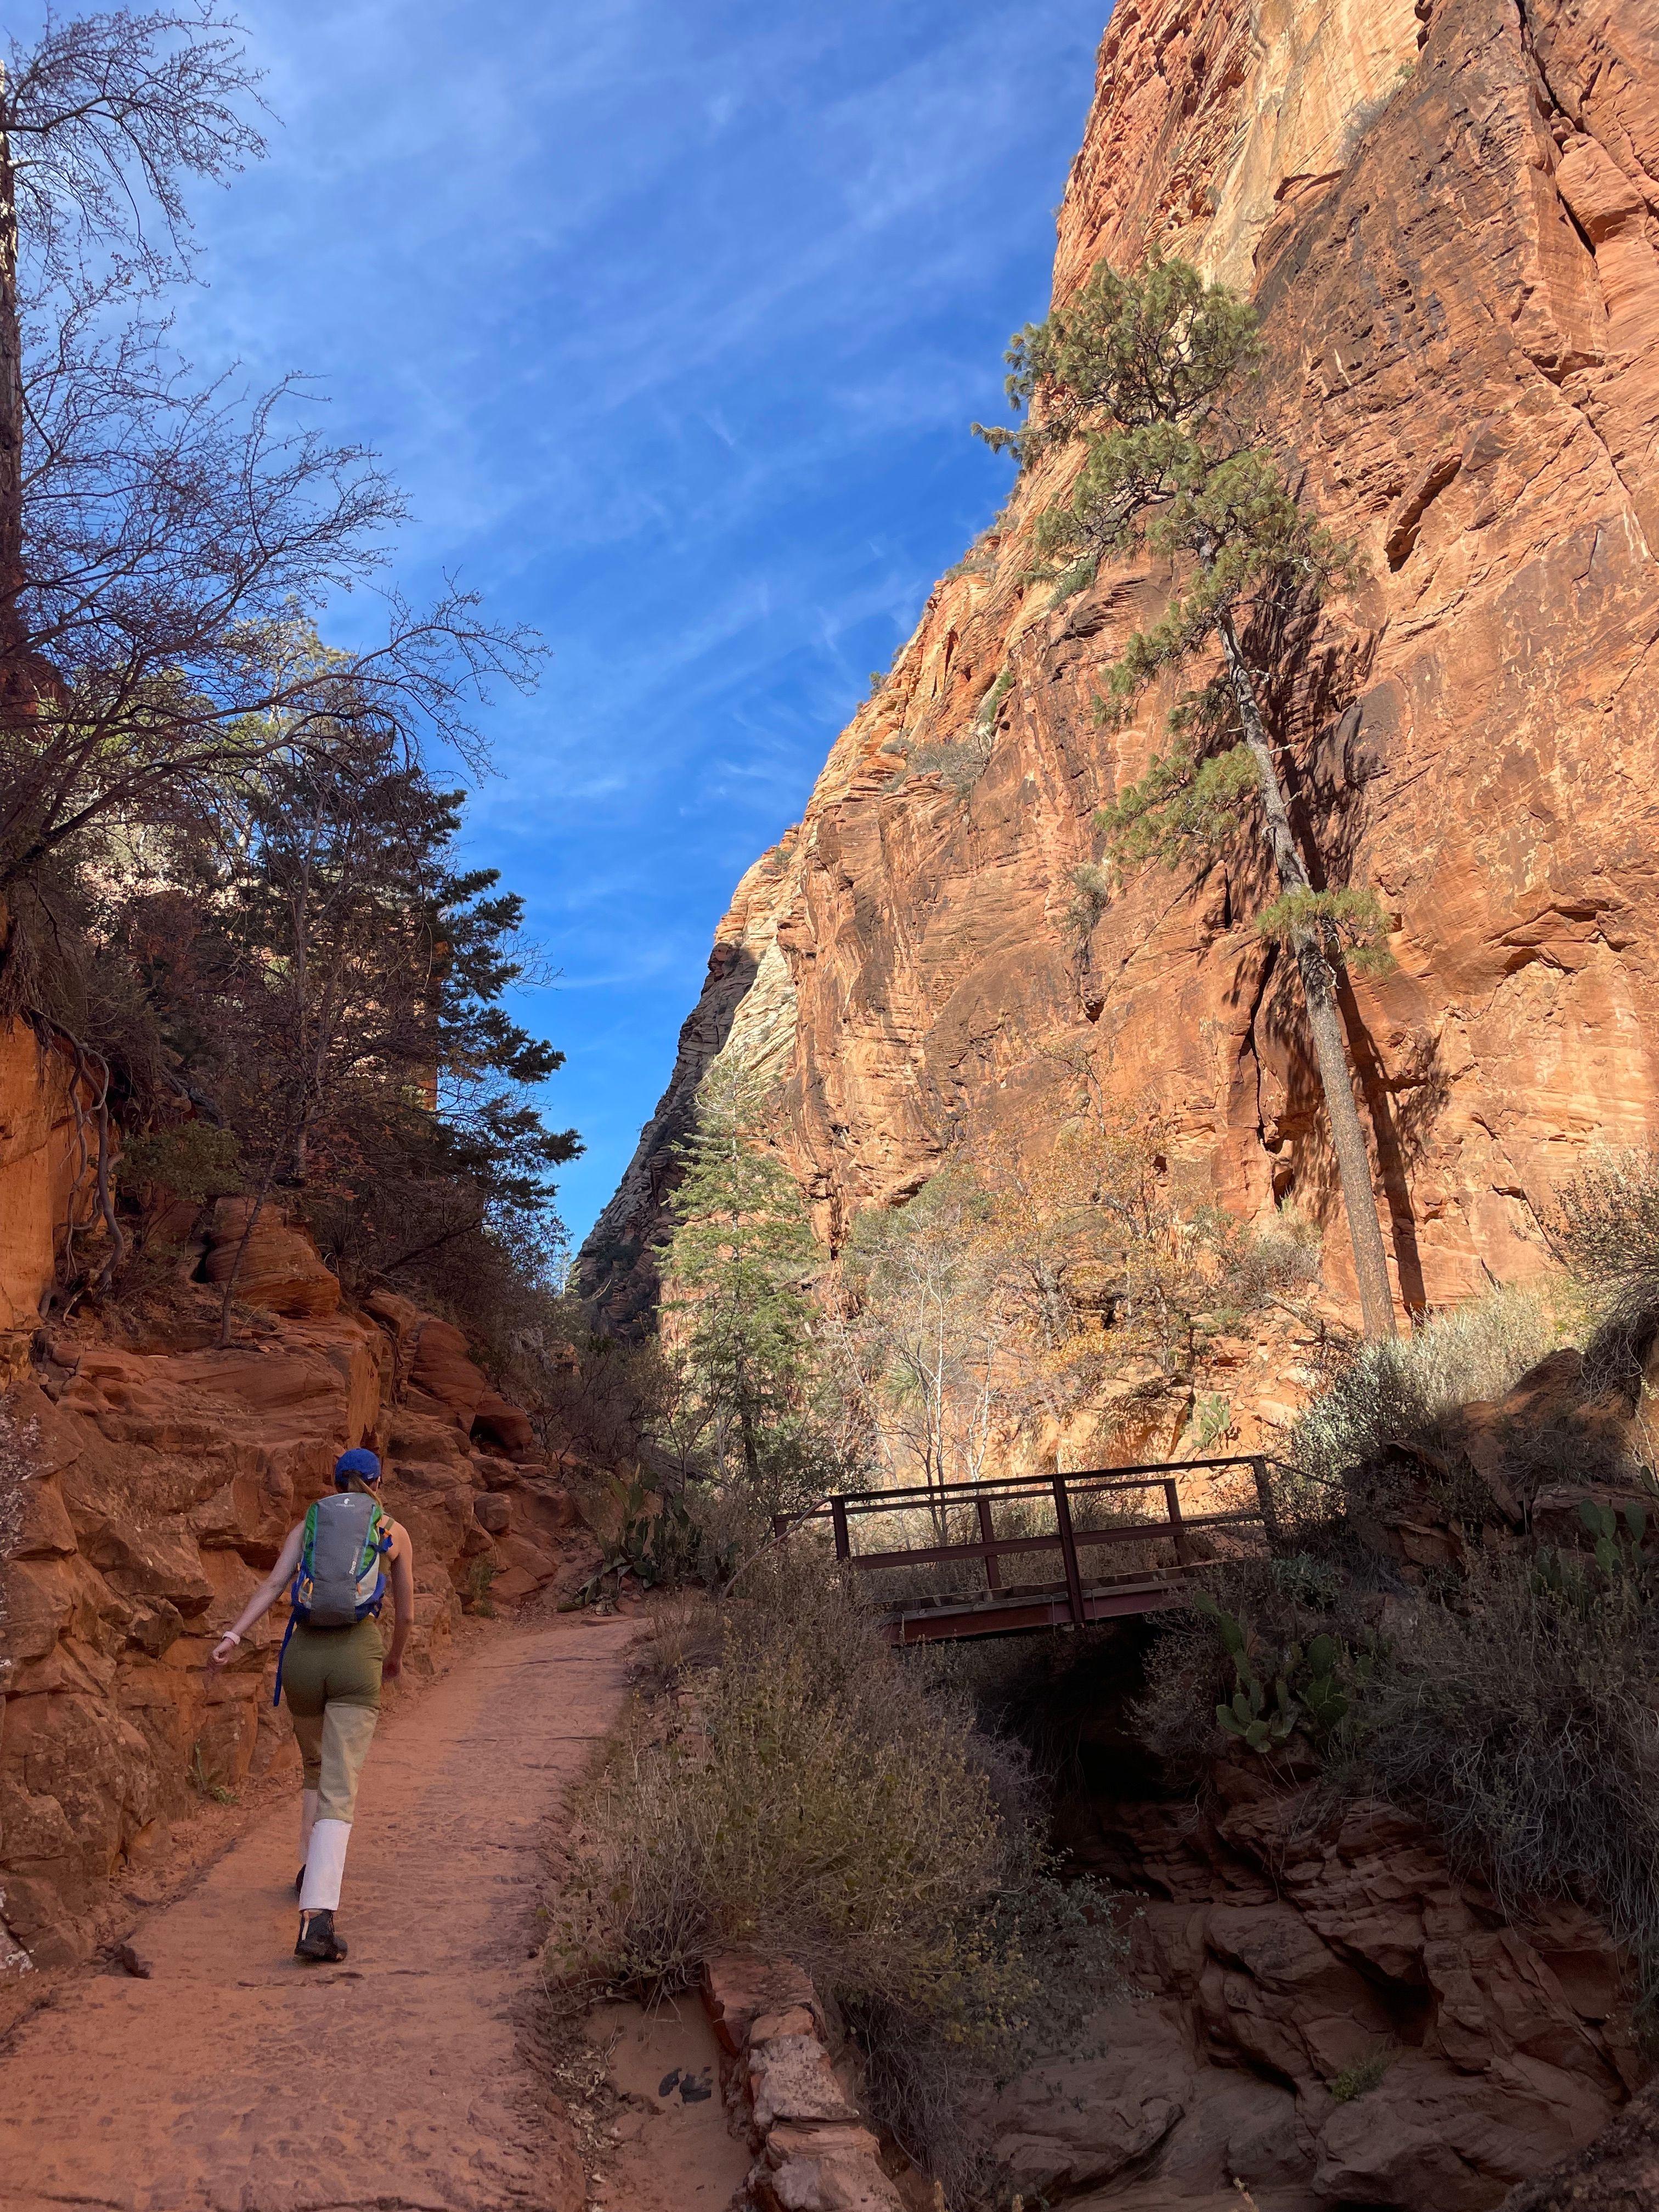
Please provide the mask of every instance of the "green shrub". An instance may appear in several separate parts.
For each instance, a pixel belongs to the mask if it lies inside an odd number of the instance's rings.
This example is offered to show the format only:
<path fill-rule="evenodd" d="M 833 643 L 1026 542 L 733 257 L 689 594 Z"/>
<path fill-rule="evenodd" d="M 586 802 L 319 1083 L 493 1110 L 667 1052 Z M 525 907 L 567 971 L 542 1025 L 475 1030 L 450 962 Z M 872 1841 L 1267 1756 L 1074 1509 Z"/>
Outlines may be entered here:
<path fill-rule="evenodd" d="M 1659 1300 L 1659 1151 L 1626 1150 L 1598 1156 L 1557 1190 L 1547 1224 L 1552 1245 L 1558 1257 L 1581 1280 L 1601 1292 L 1622 1297 L 1632 1293 Z"/>
<path fill-rule="evenodd" d="M 1100 862 L 1080 864 L 1071 872 L 1074 895 L 1066 910 L 1065 924 L 1069 938 L 1079 946 L 1088 939 L 1109 903 L 1114 885 L 1110 870 Z"/>
<path fill-rule="evenodd" d="M 240 1192 L 244 1187 L 240 1146 L 234 1132 L 196 1119 L 177 1126 L 154 1130 L 127 1139 L 119 1163 L 120 1179 L 126 1184 L 158 1186 L 176 1198 L 200 1204 L 213 1197 Z"/>
<path fill-rule="evenodd" d="M 1585 1352 L 1587 1384 L 1593 1390 L 1620 1393 L 1636 1408 L 1645 1399 L 1645 1369 L 1659 1334 L 1659 1150 L 1610 1152 L 1597 1158 L 1558 1190 L 1545 1224 L 1553 1249 L 1591 1302 L 1599 1321 Z M 1650 1430 L 1647 1449 L 1651 1456 L 1655 1442 Z"/>
<path fill-rule="evenodd" d="M 198 1796 L 211 1798 L 219 1804 L 234 1807 L 238 1802 L 237 1793 L 222 1782 L 217 1769 L 210 1772 L 206 1766 L 201 1745 L 198 1741 L 194 1746 L 187 1771 L 190 1784 Z"/>
<path fill-rule="evenodd" d="M 888 789 L 897 789 L 914 776 L 934 774 L 959 798 L 965 797 L 981 778 L 989 763 L 995 741 L 993 726 L 977 720 L 960 739 L 914 744 L 908 740 L 894 740 L 890 749 L 903 752 L 907 765 L 889 780 Z"/>
<path fill-rule="evenodd" d="M 1134 1707 L 1139 1734 L 1176 1779 L 1201 1784 L 1217 1756 L 1237 1742 L 1270 1756 L 1297 1735 L 1299 1746 L 1328 1754 L 1376 1664 L 1378 1639 L 1370 1618 L 1379 1589 L 1402 1595 L 1405 1589 L 1390 1562 L 1342 1552 L 1336 1530 L 1329 1555 L 1305 1553 L 1279 1558 L 1240 1556 L 1209 1568 L 1193 1611 L 1173 1618 L 1148 1653 L 1145 1691 Z"/>
<path fill-rule="evenodd" d="M 470 1614 L 484 1618 L 494 1618 L 496 1611 L 490 1595 L 498 1569 L 497 1562 L 489 1555 L 481 1555 L 472 1561 L 466 1575 L 463 1601 L 464 1610 Z"/>
<path fill-rule="evenodd" d="M 1279 1648 L 1264 1648 L 1238 1619 L 1220 1607 L 1206 1591 L 1194 1594 L 1194 1608 L 1214 1627 L 1232 1664 L 1237 1685 L 1231 1698 L 1218 1700 L 1214 1713 L 1221 1732 L 1260 1753 L 1269 1753 L 1298 1734 L 1316 1745 L 1329 1741 L 1350 1713 L 1356 1692 L 1369 1678 L 1375 1659 L 1370 1647 L 1358 1652 L 1323 1629 L 1304 1644 L 1293 1638 Z"/>
<path fill-rule="evenodd" d="M 564 1918 L 555 1928 L 548 1956 L 558 1974 L 651 1993 L 686 1982 L 708 1953 L 737 1945 L 786 1954 L 803 1964 L 860 2035 L 877 2110 L 958 2203 L 981 2163 L 967 2124 L 975 2091 L 1042 2050 L 1074 2040 L 1088 2012 L 1120 1989 L 1121 1948 L 1102 1896 L 1091 1884 L 1061 1885 L 1026 1768 L 976 1734 L 969 1713 L 894 1654 L 835 1571 L 799 1540 L 748 1578 L 761 1586 L 728 1605 L 721 1661 L 703 1686 L 693 1722 L 666 1728 L 649 1708 L 638 1711 L 579 1808 Z"/>
<path fill-rule="evenodd" d="M 1385 2046 L 1374 2051 L 1352 2066 L 1341 2069 L 1328 2084 L 1333 2100 L 1340 2104 L 1352 2101 L 1369 2093 L 1379 2086 L 1394 2062 L 1395 2052 Z"/>

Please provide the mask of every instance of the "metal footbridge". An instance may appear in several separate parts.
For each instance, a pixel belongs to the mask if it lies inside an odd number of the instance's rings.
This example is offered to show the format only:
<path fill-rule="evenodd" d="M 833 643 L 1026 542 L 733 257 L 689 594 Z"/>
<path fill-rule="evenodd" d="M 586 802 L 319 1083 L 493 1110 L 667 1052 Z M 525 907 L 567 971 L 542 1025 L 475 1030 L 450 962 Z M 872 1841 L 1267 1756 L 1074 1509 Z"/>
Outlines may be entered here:
<path fill-rule="evenodd" d="M 776 1517 L 776 1533 L 827 1525 L 837 1559 L 871 1580 L 872 1595 L 891 1641 L 899 1644 L 1067 1628 L 1164 1609 L 1184 1602 L 1190 1572 L 1249 1536 L 1276 1532 L 1267 1458 L 1248 1455 L 832 1495 L 806 1514 Z M 1202 1477 L 1206 1510 L 1182 1510 L 1182 1487 Z"/>

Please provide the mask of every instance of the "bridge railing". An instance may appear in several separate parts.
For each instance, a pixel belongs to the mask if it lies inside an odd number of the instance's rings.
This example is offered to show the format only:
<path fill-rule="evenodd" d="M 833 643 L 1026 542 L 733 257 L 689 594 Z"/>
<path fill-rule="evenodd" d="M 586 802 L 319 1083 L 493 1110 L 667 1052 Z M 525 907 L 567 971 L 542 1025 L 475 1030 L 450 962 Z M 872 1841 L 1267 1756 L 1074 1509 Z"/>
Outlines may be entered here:
<path fill-rule="evenodd" d="M 983 1586 L 973 1601 L 978 1613 L 1023 1607 L 1033 1589 L 1024 1577 L 1003 1571 L 1057 1554 L 1062 1577 L 1050 1614 L 1077 1626 L 1101 1615 L 1094 1597 L 1099 1571 L 1085 1575 L 1085 1558 L 1120 1546 L 1169 1550 L 1170 1563 L 1142 1570 L 1150 1603 L 1181 1579 L 1210 1547 L 1193 1540 L 1209 1533 L 1257 1528 L 1272 1538 L 1277 1530 L 1267 1460 L 1261 1455 L 1235 1455 L 1176 1462 L 1153 1462 L 1046 1475 L 1003 1477 L 980 1482 L 838 1493 L 802 1516 L 778 1516 L 774 1525 L 781 1536 L 797 1527 L 828 1524 L 837 1558 L 860 1571 L 878 1575 L 975 1565 Z M 1184 1510 L 1181 1495 L 1182 1479 L 1208 1475 L 1212 1487 L 1230 1474 L 1243 1482 L 1248 1503 L 1219 1510 Z M 861 1547 L 858 1539 L 881 1520 L 897 1518 L 904 1541 Z M 1017 1533 L 998 1533 L 998 1510 L 1024 1523 Z M 1139 1497 L 1151 1498 L 1154 1510 L 1126 1514 L 1124 1507 Z M 1053 1528 L 1032 1528 L 1033 1517 L 1051 1518 Z M 970 1594 L 951 1593 L 962 1603 Z"/>

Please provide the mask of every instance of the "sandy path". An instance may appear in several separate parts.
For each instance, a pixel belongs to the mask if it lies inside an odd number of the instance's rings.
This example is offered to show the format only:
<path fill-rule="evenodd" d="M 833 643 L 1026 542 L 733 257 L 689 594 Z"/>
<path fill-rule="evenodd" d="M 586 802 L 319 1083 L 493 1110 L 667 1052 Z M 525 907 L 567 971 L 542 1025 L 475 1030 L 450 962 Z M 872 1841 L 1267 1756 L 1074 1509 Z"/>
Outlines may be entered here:
<path fill-rule="evenodd" d="M 132 1940 L 153 1977 L 99 1976 L 21 2026 L 0 2065 L 0 2205 L 13 2212 L 67 2205 L 162 2212 L 561 2212 L 586 2202 L 568 2129 L 557 2125 L 520 2033 L 532 2006 L 548 1821 L 620 1706 L 631 1624 L 572 1621 L 495 1635 L 381 1729 L 366 1768 L 338 1923 L 351 1948 L 342 1967 L 303 1967 L 292 1960 L 295 1817 L 291 1808 L 264 1816 L 184 1899 L 144 1921 Z"/>

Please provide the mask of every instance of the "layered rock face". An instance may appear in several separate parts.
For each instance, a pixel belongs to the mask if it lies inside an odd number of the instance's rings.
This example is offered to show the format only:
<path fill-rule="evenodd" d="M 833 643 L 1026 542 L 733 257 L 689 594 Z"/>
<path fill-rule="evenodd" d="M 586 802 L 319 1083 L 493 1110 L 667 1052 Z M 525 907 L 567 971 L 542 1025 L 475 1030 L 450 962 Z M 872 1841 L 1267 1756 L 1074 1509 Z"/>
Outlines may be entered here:
<path fill-rule="evenodd" d="M 1254 295 L 1262 313 L 1268 434 L 1332 527 L 1358 544 L 1364 579 L 1293 650 L 1271 704 L 1301 825 L 1337 880 L 1375 883 L 1391 916 L 1395 971 L 1349 989 L 1343 1006 L 1401 1308 L 1423 1308 L 1539 1267 L 1538 1215 L 1552 1188 L 1595 1143 L 1645 1141 L 1659 1124 L 1654 734 L 1659 725 L 1659 46 L 1649 9 L 1591 0 L 1121 0 L 1102 46 L 1094 106 L 1061 212 L 1054 290 L 1062 301 L 1103 254 L 1128 264 L 1159 241 Z M 664 1101 L 586 1253 L 586 1280 L 621 1317 L 649 1304 L 672 1154 L 704 1071 L 720 1051 L 778 1076 L 777 1139 L 832 1242 L 860 1206 L 902 1200 L 959 1144 L 992 1154 L 1046 1145 L 1088 1080 L 1165 1120 L 1173 1151 L 1244 1217 L 1289 1201 L 1324 1225 L 1326 1281 L 1339 1301 L 1352 1291 L 1328 1145 L 1294 979 L 1250 922 L 1268 887 L 1245 845 L 1201 871 L 1141 871 L 1079 940 L 1067 922 L 1073 869 L 1097 854 L 1093 812 L 1145 769 L 1167 699 L 1117 732 L 1097 725 L 1092 702 L 1127 631 L 1158 612 L 1164 584 L 1151 568 L 1120 568 L 1060 608 L 1028 577 L 1030 524 L 1076 463 L 1059 454 L 1020 482 L 1006 514 L 935 592 L 886 683 L 836 742 L 802 821 L 738 887 Z M 905 772 L 902 747 L 966 743 L 990 754 L 975 781 Z"/>
<path fill-rule="evenodd" d="M 1659 2202 L 1659 2083 L 1647 2087 L 1586 2151 L 1564 2158 L 1545 2175 L 1517 2187 L 1504 2202 L 1502 2212 L 1641 2212 L 1641 2209 Z"/>
<path fill-rule="evenodd" d="M 255 1323 L 230 1350 L 216 1349 L 217 1295 L 203 1288 L 194 1321 L 176 1320 L 155 1345 L 111 1344 L 75 1322 L 51 1330 L 47 1355 L 0 1405 L 0 1492 L 9 1519 L 0 1555 L 0 1940 L 13 1965 L 70 1962 L 96 1944 L 113 1909 L 111 1881 L 164 1840 L 168 1823 L 201 1792 L 228 1790 L 292 1754 L 287 1719 L 270 1701 L 285 1610 L 279 1601 L 228 1673 L 209 1681 L 202 1667 L 213 1642 L 275 1563 L 285 1535 L 311 1500 L 330 1490 L 333 1460 L 349 1444 L 369 1443 L 386 1462 L 386 1504 L 410 1532 L 417 1568 L 411 1673 L 429 1673 L 469 1601 L 509 1604 L 592 1564 L 572 1500 L 536 1448 L 527 1419 L 491 1389 L 456 1328 L 383 1291 L 354 1310 L 305 1237 L 275 1217 L 257 1226 L 237 1288 Z M 228 1202 L 208 1227 L 202 1272 L 223 1276 L 245 1218 Z"/>
<path fill-rule="evenodd" d="M 1134 1929 L 1137 1976 L 1152 1996 L 1104 2019 L 1097 2053 L 1041 2066 L 1006 2092 L 993 2122 L 1018 2182 L 1049 2201 L 1099 2190 L 1134 2212 L 1236 2201 L 1242 2182 L 1265 2212 L 1336 2212 L 1357 2205 L 1413 2212 L 1487 2212 L 1521 2179 L 1592 2142 L 1644 2074 L 1620 1990 L 1622 1960 L 1599 1923 L 1576 1905 L 1546 1906 L 1521 1927 L 1478 1885 L 1454 1876 L 1437 1844 L 1415 1822 L 1384 1807 L 1352 1806 L 1334 1822 L 1248 1753 L 1218 1771 L 1212 1808 L 1099 1799 L 1079 1808 L 1072 1843 L 1080 1859 L 1146 1899 Z"/>

